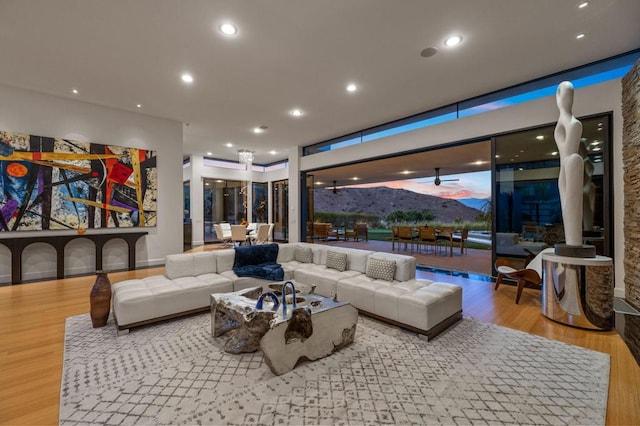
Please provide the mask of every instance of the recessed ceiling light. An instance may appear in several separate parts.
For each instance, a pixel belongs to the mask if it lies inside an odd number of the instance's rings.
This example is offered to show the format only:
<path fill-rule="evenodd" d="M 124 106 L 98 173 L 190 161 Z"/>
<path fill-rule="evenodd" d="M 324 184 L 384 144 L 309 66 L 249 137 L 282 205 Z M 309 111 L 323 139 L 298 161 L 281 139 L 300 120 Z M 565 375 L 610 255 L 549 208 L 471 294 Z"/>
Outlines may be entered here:
<path fill-rule="evenodd" d="M 294 116 L 295 117 L 299 117 L 303 115 L 304 114 L 302 110 L 298 109 L 294 109 L 290 111 L 290 115 Z"/>
<path fill-rule="evenodd" d="M 79 93 L 77 89 L 72 89 L 72 93 L 74 94 L 78 94 Z"/>
<path fill-rule="evenodd" d="M 457 35 L 449 37 L 445 40 L 444 45 L 448 47 L 452 47 L 457 45 L 461 43 L 463 39 L 462 36 Z"/>
<path fill-rule="evenodd" d="M 318 181 L 314 183 L 316 184 L 314 185 L 320 185 L 324 184 L 324 182 Z"/>
<path fill-rule="evenodd" d="M 520 171 L 522 171 L 525 170 L 521 167 L 517 169 Z"/>
<path fill-rule="evenodd" d="M 576 38 L 577 39 L 581 39 L 585 37 L 585 34 L 583 33 L 581 33 L 577 35 Z"/>
<path fill-rule="evenodd" d="M 357 181 L 361 178 L 357 177 L 352 177 L 351 180 L 356 181 Z"/>
<path fill-rule="evenodd" d="M 544 135 L 540 135 L 536 136 L 536 139 L 539 140 L 544 140 Z"/>
<path fill-rule="evenodd" d="M 137 104 L 136 107 L 138 108 L 142 108 L 142 104 Z"/>
<path fill-rule="evenodd" d="M 358 88 L 356 84 L 354 83 L 350 83 L 346 86 L 346 90 L 349 92 L 353 92 L 357 91 Z"/>
<path fill-rule="evenodd" d="M 233 144 L 231 142 L 227 142 L 225 145 L 227 147 L 233 147 Z"/>
<path fill-rule="evenodd" d="M 401 172 L 401 174 L 406 175 L 413 173 L 414 172 L 407 170 L 405 170 Z"/>
<path fill-rule="evenodd" d="M 517 158 L 519 157 L 519 154 L 515 154 L 514 157 Z"/>
<path fill-rule="evenodd" d="M 226 35 L 232 36 L 237 34 L 237 29 L 233 24 L 229 23 L 224 23 L 219 27 L 221 32 Z"/>
<path fill-rule="evenodd" d="M 207 152 L 206 154 L 210 156 L 212 155 L 212 152 Z"/>
<path fill-rule="evenodd" d="M 183 73 L 181 76 L 181 80 L 185 83 L 189 84 L 193 83 L 194 79 L 192 75 L 188 73 Z"/>
<path fill-rule="evenodd" d="M 222 183 L 225 181 L 221 180 L 217 179 L 219 180 L 214 181 L 217 183 Z"/>
<path fill-rule="evenodd" d="M 495 158 L 500 158 L 500 156 L 501 155 L 497 154 L 496 153 Z"/>
<path fill-rule="evenodd" d="M 261 126 L 255 127 L 251 130 L 256 134 L 259 134 L 264 132 L 269 127 L 262 125 Z"/>
<path fill-rule="evenodd" d="M 583 2 L 578 5 L 578 8 L 582 9 L 583 8 L 587 7 L 589 4 L 588 0 Z"/>
<path fill-rule="evenodd" d="M 550 154 L 553 156 L 555 156 L 559 154 L 557 153 L 559 152 L 555 151 Z"/>
<path fill-rule="evenodd" d="M 272 150 L 268 152 L 272 155 L 276 155 L 277 153 L 277 151 L 273 150 Z"/>

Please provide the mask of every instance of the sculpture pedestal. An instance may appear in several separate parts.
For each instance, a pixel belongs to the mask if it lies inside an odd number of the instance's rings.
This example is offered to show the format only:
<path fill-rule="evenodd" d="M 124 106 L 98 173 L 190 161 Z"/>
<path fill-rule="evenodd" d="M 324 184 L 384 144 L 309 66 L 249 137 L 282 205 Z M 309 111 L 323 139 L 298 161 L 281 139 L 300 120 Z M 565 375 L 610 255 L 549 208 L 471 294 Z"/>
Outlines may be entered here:
<path fill-rule="evenodd" d="M 543 268 L 542 314 L 555 321 L 571 326 L 596 330 L 609 330 L 613 327 L 614 317 L 613 305 L 614 285 L 613 263 L 611 258 L 603 256 L 597 256 L 593 258 L 577 258 L 545 253 L 542 257 Z"/>

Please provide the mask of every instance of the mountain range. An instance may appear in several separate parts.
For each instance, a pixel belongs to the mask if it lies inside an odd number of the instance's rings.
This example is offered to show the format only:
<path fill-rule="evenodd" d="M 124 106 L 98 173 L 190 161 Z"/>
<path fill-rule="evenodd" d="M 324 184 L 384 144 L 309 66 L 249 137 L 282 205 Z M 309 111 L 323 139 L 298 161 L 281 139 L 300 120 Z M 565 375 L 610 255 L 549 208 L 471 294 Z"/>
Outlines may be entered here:
<path fill-rule="evenodd" d="M 479 213 L 479 209 L 468 206 L 458 200 L 442 198 L 430 195 L 417 193 L 403 189 L 394 189 L 386 187 L 378 187 L 374 188 L 339 188 L 335 193 L 330 189 L 314 189 L 314 210 L 318 212 L 348 212 L 371 213 L 379 215 L 382 220 L 391 212 L 397 210 L 410 211 L 427 209 L 435 216 L 435 220 L 449 222 L 457 218 L 467 221 L 474 221 Z"/>

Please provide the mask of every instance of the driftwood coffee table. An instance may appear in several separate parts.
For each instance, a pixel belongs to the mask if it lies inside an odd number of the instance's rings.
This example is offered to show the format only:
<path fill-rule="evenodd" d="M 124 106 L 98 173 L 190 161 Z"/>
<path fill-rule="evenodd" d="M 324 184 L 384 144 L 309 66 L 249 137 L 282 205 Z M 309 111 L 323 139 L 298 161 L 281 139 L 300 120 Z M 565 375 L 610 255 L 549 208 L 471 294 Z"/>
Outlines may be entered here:
<path fill-rule="evenodd" d="M 261 348 L 266 363 L 275 375 L 280 375 L 292 370 L 301 359 L 315 360 L 324 357 L 353 342 L 355 335 L 358 313 L 356 309 L 347 302 L 339 302 L 322 296 L 300 292 L 296 294 L 296 305 L 294 309 L 292 294 L 286 296 L 286 304 L 282 304 L 282 295 L 278 297 L 278 305 L 272 299 L 263 298 L 261 308 L 255 308 L 264 289 L 256 287 L 231 293 L 211 294 L 211 332 L 214 337 L 225 335 L 228 339 L 224 347 L 225 351 L 232 353 L 253 352 Z"/>

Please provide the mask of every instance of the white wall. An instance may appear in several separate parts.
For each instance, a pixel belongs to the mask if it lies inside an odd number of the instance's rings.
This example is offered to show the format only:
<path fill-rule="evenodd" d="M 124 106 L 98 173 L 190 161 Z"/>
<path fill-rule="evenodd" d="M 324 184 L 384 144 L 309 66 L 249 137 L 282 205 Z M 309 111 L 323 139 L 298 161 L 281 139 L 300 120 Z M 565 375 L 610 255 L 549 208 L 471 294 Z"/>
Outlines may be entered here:
<path fill-rule="evenodd" d="M 300 158 L 300 170 L 308 170 L 357 161 L 367 158 L 398 153 L 423 147 L 435 146 L 465 140 L 556 122 L 559 115 L 554 95 L 529 102 L 493 111 L 366 143 Z M 574 98 L 574 116 L 584 116 L 613 111 L 612 125 L 613 181 L 614 233 L 615 296 L 624 297 L 624 267 L 623 263 L 624 249 L 623 219 L 624 215 L 622 153 L 621 81 L 617 79 L 576 90 Z"/>
<path fill-rule="evenodd" d="M 147 231 L 148 235 L 139 240 L 136 248 L 137 266 L 162 265 L 167 254 L 182 252 L 182 203 L 175 203 L 176 196 L 182 199 L 182 124 L 178 122 L 110 108 L 11 87 L 0 85 L 0 130 L 58 138 L 67 138 L 75 140 L 153 150 L 157 151 L 158 188 L 158 227 L 89 230 L 90 233 L 134 232 Z M 51 260 L 51 253 L 34 247 L 23 255 L 23 280 L 55 277 L 55 257 Z M 67 256 L 67 274 L 93 273 L 94 267 L 93 263 L 73 262 L 74 257 L 93 249 L 93 244 L 85 239 L 73 245 Z M 120 256 L 123 248 L 120 239 L 105 247 L 103 269 L 124 269 L 127 265 L 127 257 Z M 0 282 L 10 282 L 10 253 L 4 246 L 0 246 Z M 0 238 L 13 238 L 24 236 L 69 234 L 69 231 L 46 231 L 34 232 L 0 233 Z"/>

